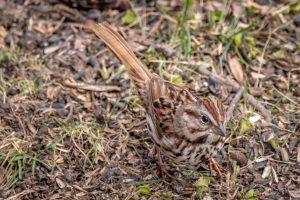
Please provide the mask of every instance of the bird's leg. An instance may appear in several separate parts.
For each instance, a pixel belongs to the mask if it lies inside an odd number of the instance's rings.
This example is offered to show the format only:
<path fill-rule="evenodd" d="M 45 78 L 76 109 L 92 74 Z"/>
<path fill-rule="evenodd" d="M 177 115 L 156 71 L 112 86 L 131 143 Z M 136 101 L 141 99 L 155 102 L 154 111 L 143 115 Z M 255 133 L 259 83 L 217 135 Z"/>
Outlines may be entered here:
<path fill-rule="evenodd" d="M 165 162 L 164 164 L 161 158 L 160 150 L 158 146 L 155 146 L 156 153 L 157 157 L 157 161 L 159 162 L 157 162 L 160 168 L 160 169 L 164 174 L 169 175 L 171 173 L 172 175 L 175 171 L 176 173 L 176 169 L 172 169 L 166 166 Z"/>
<path fill-rule="evenodd" d="M 211 172 L 212 170 L 216 171 L 219 177 L 221 177 L 221 172 L 223 169 L 223 167 L 216 161 L 214 160 L 216 159 L 210 158 L 209 161 L 209 168 Z"/>

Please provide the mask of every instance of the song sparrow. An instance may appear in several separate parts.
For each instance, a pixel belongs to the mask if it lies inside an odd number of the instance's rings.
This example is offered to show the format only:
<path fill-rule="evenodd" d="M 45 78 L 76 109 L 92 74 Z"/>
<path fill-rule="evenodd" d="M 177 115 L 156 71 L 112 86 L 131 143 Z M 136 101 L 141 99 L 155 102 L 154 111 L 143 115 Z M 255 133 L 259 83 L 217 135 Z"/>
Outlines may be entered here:
<path fill-rule="evenodd" d="M 220 174 L 219 166 L 212 158 L 223 146 L 226 133 L 225 122 L 224 118 L 225 114 L 223 106 L 220 100 L 215 97 L 202 98 L 197 100 L 184 86 L 177 85 L 162 79 L 156 74 L 149 71 L 134 54 L 125 40 L 107 23 L 104 22 L 99 24 L 89 24 L 89 26 L 95 33 L 110 48 L 126 67 L 147 112 L 146 117 L 150 135 L 156 146 L 159 164 L 162 170 L 166 172 L 166 167 L 163 163 L 160 156 L 160 152 L 172 161 L 176 163 L 195 166 L 206 160 L 210 160 L 215 170 Z"/>

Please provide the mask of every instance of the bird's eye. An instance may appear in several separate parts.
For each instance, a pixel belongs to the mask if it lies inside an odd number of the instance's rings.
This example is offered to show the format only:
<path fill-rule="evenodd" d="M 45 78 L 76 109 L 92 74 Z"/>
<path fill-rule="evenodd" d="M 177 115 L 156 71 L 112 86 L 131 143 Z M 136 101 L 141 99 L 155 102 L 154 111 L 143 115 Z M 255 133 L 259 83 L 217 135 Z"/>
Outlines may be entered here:
<path fill-rule="evenodd" d="M 206 124 L 208 124 L 210 120 L 209 119 L 206 115 L 202 115 L 201 118 L 202 122 Z"/>

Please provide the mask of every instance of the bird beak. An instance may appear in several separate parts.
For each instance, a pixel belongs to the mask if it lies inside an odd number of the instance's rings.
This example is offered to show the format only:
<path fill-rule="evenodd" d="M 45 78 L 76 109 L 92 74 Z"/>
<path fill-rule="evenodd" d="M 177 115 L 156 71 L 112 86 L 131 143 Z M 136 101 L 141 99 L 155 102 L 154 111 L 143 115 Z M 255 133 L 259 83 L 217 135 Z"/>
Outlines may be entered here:
<path fill-rule="evenodd" d="M 224 137 L 226 136 L 226 127 L 222 124 L 221 124 L 218 126 L 220 135 Z"/>

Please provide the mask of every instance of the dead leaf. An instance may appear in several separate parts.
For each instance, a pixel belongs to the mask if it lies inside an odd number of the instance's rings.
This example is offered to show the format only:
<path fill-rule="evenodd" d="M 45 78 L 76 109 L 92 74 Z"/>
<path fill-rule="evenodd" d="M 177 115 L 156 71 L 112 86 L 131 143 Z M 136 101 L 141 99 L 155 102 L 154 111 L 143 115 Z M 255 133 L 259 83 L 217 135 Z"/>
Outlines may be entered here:
<path fill-rule="evenodd" d="M 229 54 L 228 57 L 228 61 L 230 69 L 235 79 L 241 84 L 243 84 L 244 79 L 242 66 L 239 60 L 236 56 Z"/>

